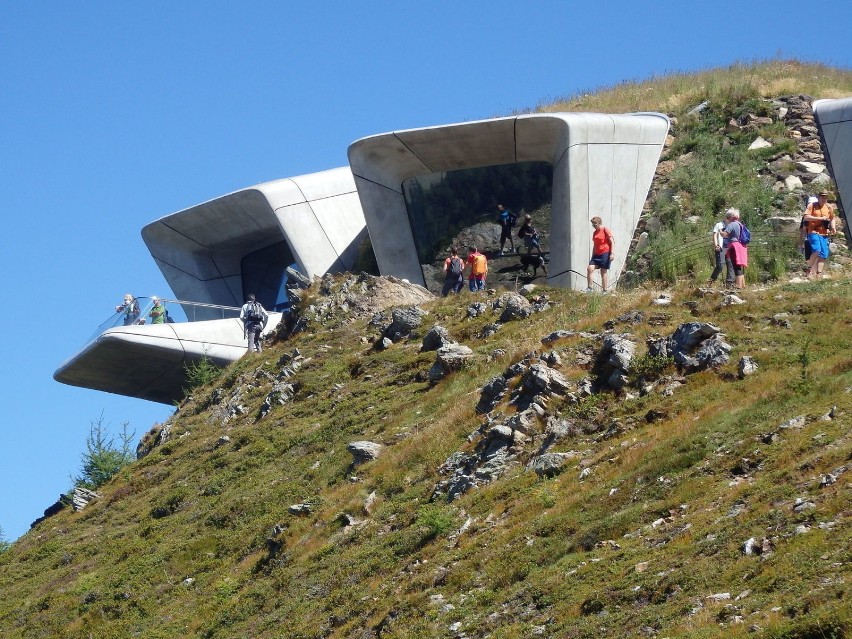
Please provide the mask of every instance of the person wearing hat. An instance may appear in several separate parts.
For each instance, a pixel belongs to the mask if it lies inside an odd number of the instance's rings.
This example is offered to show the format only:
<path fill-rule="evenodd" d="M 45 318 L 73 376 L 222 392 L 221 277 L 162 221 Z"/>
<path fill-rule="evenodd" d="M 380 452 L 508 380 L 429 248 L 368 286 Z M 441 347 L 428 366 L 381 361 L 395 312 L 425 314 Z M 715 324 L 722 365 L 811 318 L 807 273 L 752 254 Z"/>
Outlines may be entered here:
<path fill-rule="evenodd" d="M 810 246 L 807 241 L 807 224 L 804 218 L 804 213 L 800 221 L 799 236 L 799 249 L 804 255 L 806 264 L 805 267 L 805 271 L 809 270 L 806 263 L 810 260 L 811 252 Z M 818 203 L 818 196 L 810 196 L 805 207 Z"/>
<path fill-rule="evenodd" d="M 827 202 L 828 191 L 821 191 L 817 197 L 817 202 L 808 204 L 803 219 L 806 225 L 806 245 L 810 248 L 811 254 L 807 264 L 808 270 L 807 275 L 808 279 L 816 279 L 821 276 L 823 267 L 830 254 L 828 237 L 836 232 L 836 220 L 833 206 Z"/>
<path fill-rule="evenodd" d="M 153 295 L 152 300 L 153 306 L 148 315 L 151 317 L 151 324 L 164 324 L 166 320 L 166 309 L 159 297 Z"/>

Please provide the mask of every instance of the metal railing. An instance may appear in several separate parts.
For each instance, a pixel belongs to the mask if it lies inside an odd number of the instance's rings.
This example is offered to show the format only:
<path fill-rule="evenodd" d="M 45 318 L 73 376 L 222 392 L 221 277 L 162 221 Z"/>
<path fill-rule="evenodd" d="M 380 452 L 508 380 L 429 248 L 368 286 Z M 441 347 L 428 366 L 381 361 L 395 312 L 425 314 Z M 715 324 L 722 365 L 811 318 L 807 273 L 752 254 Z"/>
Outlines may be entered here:
<path fill-rule="evenodd" d="M 155 321 L 155 317 L 151 313 L 155 305 L 151 297 L 137 297 L 128 305 L 122 304 L 116 307 L 116 312 L 100 324 L 88 341 L 92 340 L 107 330 L 122 326 L 137 326 L 158 323 L 191 322 L 219 319 L 238 318 L 242 307 L 236 307 L 189 301 L 164 298 L 158 298 L 165 309 L 162 321 Z"/>

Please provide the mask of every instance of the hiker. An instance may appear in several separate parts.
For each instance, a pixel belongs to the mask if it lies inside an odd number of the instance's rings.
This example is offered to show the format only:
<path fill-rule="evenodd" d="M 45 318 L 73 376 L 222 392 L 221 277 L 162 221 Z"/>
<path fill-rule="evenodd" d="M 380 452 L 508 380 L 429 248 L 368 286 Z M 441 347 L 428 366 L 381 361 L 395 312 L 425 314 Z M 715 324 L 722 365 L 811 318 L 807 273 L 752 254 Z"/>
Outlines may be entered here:
<path fill-rule="evenodd" d="M 123 302 L 115 307 L 115 311 L 118 313 L 123 313 L 123 325 L 128 326 L 136 323 L 140 315 L 140 308 L 137 300 L 133 295 L 128 293 L 123 297 Z"/>
<path fill-rule="evenodd" d="M 524 221 L 518 232 L 518 237 L 523 239 L 525 247 L 527 248 L 527 254 L 531 254 L 533 247 L 537 250 L 538 255 L 542 255 L 539 240 L 539 236 L 537 231 L 533 226 L 531 220 L 531 215 L 527 214 L 526 213 Z"/>
<path fill-rule="evenodd" d="M 512 238 L 512 230 L 516 223 L 516 215 L 509 210 L 504 208 L 502 204 L 497 204 L 498 214 L 498 223 L 501 227 L 500 246 L 500 254 L 504 255 L 504 247 L 507 239 L 509 241 L 511 248 L 510 252 L 514 253 L 517 252 Z"/>
<path fill-rule="evenodd" d="M 612 260 L 612 256 L 614 240 L 612 233 L 608 228 L 604 227 L 600 217 L 596 216 L 590 219 L 593 226 L 592 241 L 593 245 L 591 258 L 587 270 L 587 293 L 592 291 L 592 281 L 594 270 L 601 270 L 601 284 L 603 293 L 607 292 L 608 286 L 608 272 Z"/>
<path fill-rule="evenodd" d="M 822 276 L 822 267 L 830 254 L 828 237 L 836 232 L 836 220 L 833 206 L 827 202 L 828 191 L 821 191 L 818 195 L 818 201 L 813 204 L 809 204 L 803 217 L 806 224 L 806 245 L 810 247 L 811 254 L 807 262 L 808 270 L 807 279 L 816 279 Z"/>
<path fill-rule="evenodd" d="M 722 236 L 728 240 L 728 246 L 726 250 L 726 264 L 730 264 L 730 268 L 734 270 L 734 287 L 738 289 L 745 289 L 745 283 L 744 269 L 747 267 L 748 255 L 747 247 L 740 240 L 742 229 L 742 225 L 740 221 L 740 211 L 735 208 L 729 208 L 726 212 L 726 218 L 727 224 L 725 228 L 722 232 Z"/>
<path fill-rule="evenodd" d="M 799 249 L 803 254 L 806 262 L 805 269 L 806 273 L 808 269 L 807 264 L 809 262 L 812 251 L 807 241 L 807 223 L 804 216 L 805 216 L 808 207 L 818 203 L 818 196 L 810 196 L 806 204 L 806 211 L 802 216 L 799 229 Z"/>
<path fill-rule="evenodd" d="M 240 318 L 243 322 L 244 326 L 244 335 L 248 340 L 248 351 L 262 352 L 261 339 L 261 334 L 268 320 L 268 316 L 265 310 L 261 304 L 257 302 L 254 294 L 250 293 L 247 297 L 247 301 L 243 306 L 240 313 Z"/>
<path fill-rule="evenodd" d="M 727 239 L 722 236 L 722 232 L 725 227 L 724 221 L 720 220 L 715 223 L 712 230 L 712 235 L 715 265 L 709 280 L 709 284 L 714 284 L 723 271 L 723 266 L 727 266 L 725 255 L 728 244 Z M 733 264 L 730 268 L 726 268 L 726 274 L 725 285 L 728 289 L 733 285 L 734 277 Z"/>
<path fill-rule="evenodd" d="M 470 246 L 468 254 L 467 263 L 471 268 L 470 274 L 468 280 L 470 292 L 481 291 L 485 290 L 485 281 L 487 274 L 487 260 L 485 256 L 479 252 L 475 246 Z"/>
<path fill-rule="evenodd" d="M 459 293 L 463 286 L 464 282 L 463 275 L 465 264 L 458 255 L 458 250 L 455 246 L 451 248 L 451 254 L 444 262 L 443 270 L 445 275 L 445 280 L 441 295 L 445 298 L 450 292 Z"/>
<path fill-rule="evenodd" d="M 151 317 L 151 324 L 164 324 L 166 321 L 166 315 L 167 315 L 165 306 L 157 296 L 153 296 L 152 301 L 154 305 L 148 315 Z"/>

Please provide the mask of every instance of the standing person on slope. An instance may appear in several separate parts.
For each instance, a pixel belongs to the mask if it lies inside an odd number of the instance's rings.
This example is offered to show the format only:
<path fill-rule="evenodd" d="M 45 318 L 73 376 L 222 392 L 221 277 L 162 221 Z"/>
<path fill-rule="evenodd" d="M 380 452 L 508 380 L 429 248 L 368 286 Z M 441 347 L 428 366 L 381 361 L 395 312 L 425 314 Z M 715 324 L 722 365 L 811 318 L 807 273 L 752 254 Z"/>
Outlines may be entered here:
<path fill-rule="evenodd" d="M 475 246 L 470 246 L 467 259 L 467 263 L 471 268 L 470 274 L 468 279 L 469 283 L 469 289 L 471 292 L 484 291 L 485 287 L 485 281 L 487 274 L 487 260 L 485 256 L 479 252 Z"/>
<path fill-rule="evenodd" d="M 247 297 L 247 301 L 243 306 L 240 313 L 240 318 L 243 322 L 244 326 L 244 334 L 248 340 L 248 351 L 262 352 L 261 339 L 260 341 L 261 334 L 268 320 L 268 316 L 265 310 L 261 304 L 257 302 L 254 294 L 250 293 Z"/>
<path fill-rule="evenodd" d="M 601 284 L 603 292 L 607 292 L 608 286 L 608 272 L 611 263 L 614 243 L 614 238 L 611 231 L 604 226 L 600 217 L 596 216 L 590 219 L 594 229 L 592 236 L 592 240 L 593 246 L 591 259 L 587 268 L 587 292 L 592 292 L 592 280 L 594 271 L 599 269 L 601 272 Z"/>
<path fill-rule="evenodd" d="M 463 276 L 465 265 L 463 261 L 458 255 L 458 249 L 452 246 L 450 256 L 444 262 L 443 268 L 445 276 L 445 282 L 441 293 L 442 297 L 446 297 L 450 292 L 459 293 L 462 288 L 464 283 Z"/>

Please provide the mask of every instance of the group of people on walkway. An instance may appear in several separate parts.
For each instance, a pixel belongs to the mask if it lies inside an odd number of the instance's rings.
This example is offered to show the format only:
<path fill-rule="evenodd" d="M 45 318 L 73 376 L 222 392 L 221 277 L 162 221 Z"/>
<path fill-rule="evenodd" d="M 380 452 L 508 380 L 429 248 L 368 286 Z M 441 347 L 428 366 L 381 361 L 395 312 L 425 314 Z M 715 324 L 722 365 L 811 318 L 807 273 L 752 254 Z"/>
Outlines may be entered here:
<path fill-rule="evenodd" d="M 123 326 L 138 325 L 146 324 L 146 318 L 141 318 L 141 310 L 138 299 L 130 293 L 127 293 L 120 304 L 115 307 L 116 313 L 120 313 L 122 317 L 122 322 Z M 165 306 L 161 299 L 154 295 L 151 299 L 153 305 L 148 314 L 151 320 L 150 324 L 163 324 L 171 321 Z"/>
<path fill-rule="evenodd" d="M 484 290 L 488 271 L 488 260 L 475 246 L 470 246 L 465 260 L 459 254 L 459 249 L 453 246 L 443 264 L 444 282 L 441 293 L 442 296 L 460 292 L 464 286 L 465 275 L 467 277 L 469 290 L 473 292 Z M 587 271 L 587 291 L 592 291 L 594 271 L 599 270 L 601 274 L 601 288 L 605 293 L 608 288 L 608 271 L 611 265 L 614 242 L 614 237 L 611 230 L 604 226 L 601 218 L 596 216 L 590 220 L 593 226 L 592 241 L 592 254 Z M 526 249 L 526 254 L 521 256 L 521 262 L 524 269 L 532 268 L 533 276 L 541 267 L 547 277 L 547 271 L 538 232 L 533 225 L 531 215 L 525 213 L 523 221 L 517 232 L 517 237 L 522 240 Z M 511 253 L 520 253 L 520 246 L 516 248 L 512 235 L 512 230 L 517 221 L 517 216 L 501 204 L 497 204 L 498 223 L 501 228 L 499 255 L 505 255 L 505 244 L 509 243 Z"/>

